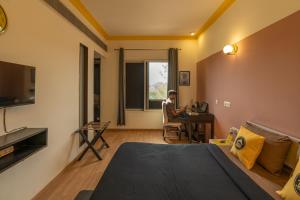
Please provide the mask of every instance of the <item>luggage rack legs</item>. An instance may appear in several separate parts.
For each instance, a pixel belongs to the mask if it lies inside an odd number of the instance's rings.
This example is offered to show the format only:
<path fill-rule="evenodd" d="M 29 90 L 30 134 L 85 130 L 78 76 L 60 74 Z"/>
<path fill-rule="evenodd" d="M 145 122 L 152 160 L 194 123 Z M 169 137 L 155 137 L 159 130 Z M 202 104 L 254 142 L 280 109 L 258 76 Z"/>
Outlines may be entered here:
<path fill-rule="evenodd" d="M 102 160 L 102 158 L 99 154 L 103 148 L 109 148 L 109 146 L 105 139 L 104 139 L 102 135 L 107 128 L 109 126 L 110 122 L 103 122 L 105 123 L 97 122 L 90 122 L 78 131 L 80 135 L 83 139 L 87 146 L 81 154 L 78 159 L 79 162 L 82 159 L 89 149 L 91 149 L 94 154 L 98 159 L 98 160 Z M 85 133 L 85 131 L 91 130 L 95 132 L 95 134 L 91 142 L 89 141 L 87 136 Z M 97 152 L 94 146 L 99 139 L 101 140 L 103 144 L 100 147 Z"/>

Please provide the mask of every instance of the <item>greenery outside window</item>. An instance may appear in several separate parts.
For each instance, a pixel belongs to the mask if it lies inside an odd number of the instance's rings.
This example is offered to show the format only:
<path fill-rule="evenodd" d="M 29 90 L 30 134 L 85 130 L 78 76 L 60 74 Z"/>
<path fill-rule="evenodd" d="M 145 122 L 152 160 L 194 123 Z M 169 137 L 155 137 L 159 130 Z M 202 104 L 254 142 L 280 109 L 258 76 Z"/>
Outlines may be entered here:
<path fill-rule="evenodd" d="M 148 61 L 146 62 L 147 70 L 147 85 L 146 83 L 147 88 L 146 89 L 147 93 L 146 97 L 146 104 L 148 109 L 161 109 L 162 101 L 166 99 L 167 98 L 168 78 L 168 62 L 166 61 Z"/>

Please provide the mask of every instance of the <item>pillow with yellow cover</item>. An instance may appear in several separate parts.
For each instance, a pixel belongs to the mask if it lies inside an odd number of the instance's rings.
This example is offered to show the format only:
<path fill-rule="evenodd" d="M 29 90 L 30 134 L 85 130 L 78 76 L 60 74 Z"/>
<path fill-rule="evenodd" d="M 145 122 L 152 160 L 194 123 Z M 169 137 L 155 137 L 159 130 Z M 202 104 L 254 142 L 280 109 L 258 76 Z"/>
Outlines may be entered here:
<path fill-rule="evenodd" d="M 300 198 L 300 163 L 298 160 L 298 162 L 292 176 L 286 184 L 281 191 L 277 191 L 277 192 L 283 199 L 288 200 L 299 200 Z"/>
<path fill-rule="evenodd" d="M 261 151 L 264 143 L 265 138 L 262 136 L 258 135 L 242 126 L 241 127 L 231 149 L 232 154 L 238 157 L 238 158 L 244 165 L 247 169 L 251 169 L 254 166 L 255 162 Z"/>

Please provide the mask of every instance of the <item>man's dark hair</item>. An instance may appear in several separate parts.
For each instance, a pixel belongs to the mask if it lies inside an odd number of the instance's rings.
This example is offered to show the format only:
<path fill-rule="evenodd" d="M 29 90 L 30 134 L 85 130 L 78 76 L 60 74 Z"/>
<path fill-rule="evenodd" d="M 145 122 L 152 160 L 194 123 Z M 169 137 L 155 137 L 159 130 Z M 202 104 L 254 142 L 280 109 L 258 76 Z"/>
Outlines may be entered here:
<path fill-rule="evenodd" d="M 168 92 L 168 96 L 172 95 L 176 95 L 178 93 L 174 90 L 169 90 Z"/>

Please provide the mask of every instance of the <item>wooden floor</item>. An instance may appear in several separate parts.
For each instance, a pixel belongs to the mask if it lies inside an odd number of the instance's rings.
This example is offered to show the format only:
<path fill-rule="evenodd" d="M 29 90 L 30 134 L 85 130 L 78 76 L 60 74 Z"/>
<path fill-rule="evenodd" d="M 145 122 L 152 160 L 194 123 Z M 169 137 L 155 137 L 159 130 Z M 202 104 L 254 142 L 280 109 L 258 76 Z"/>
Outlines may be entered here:
<path fill-rule="evenodd" d="M 121 144 L 127 142 L 138 142 L 157 143 L 166 144 L 162 137 L 162 131 L 109 131 L 109 130 L 103 134 L 104 137 L 107 141 L 110 146 L 110 148 L 101 151 L 102 161 L 98 161 L 96 157 L 89 151 L 81 161 L 77 161 L 68 166 L 65 170 L 52 181 L 38 194 L 36 196 L 33 200 L 73 200 L 79 191 L 86 189 L 93 190 L 99 181 L 104 172 L 105 169 L 116 151 Z M 166 141 L 169 143 L 187 143 L 187 139 L 184 138 L 180 141 L 174 139 L 170 139 Z M 101 144 L 97 144 L 98 148 Z"/>

